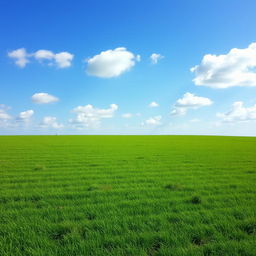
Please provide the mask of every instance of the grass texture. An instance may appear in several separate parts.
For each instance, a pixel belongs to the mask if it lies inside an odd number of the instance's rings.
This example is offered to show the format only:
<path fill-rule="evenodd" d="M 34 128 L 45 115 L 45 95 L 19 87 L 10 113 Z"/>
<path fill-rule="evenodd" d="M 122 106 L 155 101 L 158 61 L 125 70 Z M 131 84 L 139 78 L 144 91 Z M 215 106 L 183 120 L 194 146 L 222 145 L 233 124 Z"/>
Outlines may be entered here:
<path fill-rule="evenodd" d="M 252 256 L 256 255 L 256 138 L 245 137 L 171 136 L 0 136 L 0 256 L 154 256 L 158 255 L 171 256 L 204 256 L 209 255 Z"/>

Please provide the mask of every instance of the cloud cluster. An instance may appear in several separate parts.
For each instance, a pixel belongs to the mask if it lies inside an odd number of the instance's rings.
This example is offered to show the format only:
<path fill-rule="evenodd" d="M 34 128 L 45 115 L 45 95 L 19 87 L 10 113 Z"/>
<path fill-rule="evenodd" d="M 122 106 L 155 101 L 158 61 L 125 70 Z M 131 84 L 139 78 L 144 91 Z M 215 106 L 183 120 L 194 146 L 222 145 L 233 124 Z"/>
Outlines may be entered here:
<path fill-rule="evenodd" d="M 31 98 L 34 103 L 39 104 L 46 104 L 53 103 L 58 101 L 60 100 L 56 97 L 47 93 L 43 93 L 44 92 L 40 93 L 35 93 Z"/>
<path fill-rule="evenodd" d="M 239 101 L 233 103 L 232 108 L 229 112 L 223 113 L 218 113 L 217 116 L 218 117 L 222 119 L 222 122 L 238 122 L 247 121 L 256 120 L 256 103 L 254 106 L 250 107 L 244 107 L 244 106 L 243 102 Z"/>
<path fill-rule="evenodd" d="M 151 53 L 150 59 L 152 64 L 157 64 L 160 59 L 164 58 L 165 57 L 160 54 L 154 53 L 152 55 Z"/>
<path fill-rule="evenodd" d="M 74 55 L 68 52 L 53 53 L 52 51 L 46 50 L 39 50 L 33 53 L 27 53 L 26 49 L 25 48 L 21 48 L 10 52 L 8 52 L 8 56 L 11 58 L 15 60 L 15 64 L 20 67 L 23 68 L 29 63 L 31 58 L 35 59 L 41 63 L 45 61 L 47 61 L 48 65 L 54 65 L 58 67 L 59 68 L 66 68 L 71 66 L 71 63 L 74 57 Z"/>
<path fill-rule="evenodd" d="M 174 107 L 172 111 L 171 110 L 171 115 L 185 115 L 189 109 L 196 109 L 204 106 L 208 106 L 212 104 L 213 102 L 208 98 L 204 97 L 200 97 L 188 92 L 184 94 L 182 98 L 178 99 L 174 105 Z"/>
<path fill-rule="evenodd" d="M 6 128 L 15 127 L 19 127 L 19 125 L 24 125 L 22 124 L 28 125 L 30 122 L 32 115 L 33 117 L 34 111 L 32 110 L 27 110 L 19 113 L 17 117 L 15 118 L 8 114 L 7 111 L 10 108 L 2 104 L 0 104 L 0 127 Z"/>
<path fill-rule="evenodd" d="M 56 54 L 51 51 L 47 50 L 38 50 L 38 51 L 34 53 L 34 57 L 39 61 L 47 60 L 50 61 L 50 64 L 56 63 L 54 64 L 59 68 L 66 68 L 71 66 L 71 63 L 73 59 L 74 55 L 68 52 L 64 52 L 56 53 Z"/>
<path fill-rule="evenodd" d="M 160 105 L 156 102 L 154 101 L 150 103 L 149 106 L 149 107 L 154 108 L 154 107 L 158 107 Z"/>
<path fill-rule="evenodd" d="M 57 118 L 55 117 L 49 116 L 45 116 L 47 117 L 44 117 L 40 125 L 40 126 L 44 128 L 48 128 L 59 129 L 64 127 L 65 126 L 57 122 Z"/>
<path fill-rule="evenodd" d="M 112 118 L 118 107 L 116 104 L 111 104 L 109 108 L 105 109 L 100 109 L 96 108 L 89 104 L 89 105 L 75 107 L 72 112 L 76 114 L 75 118 L 70 120 L 70 123 L 77 127 L 82 127 L 95 128 L 99 127 L 101 120 L 101 119 Z"/>
<path fill-rule="evenodd" d="M 135 56 L 132 52 L 127 51 L 125 47 L 120 47 L 113 50 L 102 51 L 100 54 L 96 55 L 93 57 L 86 60 L 87 64 L 87 74 L 103 78 L 107 78 L 116 77 L 129 70 L 135 65 L 136 61 L 140 61 L 140 57 L 139 55 Z"/>
<path fill-rule="evenodd" d="M 256 43 L 252 43 L 247 48 L 243 49 L 232 48 L 227 54 L 219 55 L 208 54 L 203 57 L 200 64 L 191 68 L 191 72 L 195 74 L 195 78 L 193 80 L 196 85 L 214 88 L 226 88 L 236 86 L 256 86 Z M 86 72 L 90 75 L 103 78 L 107 78 L 116 77 L 130 70 L 140 60 L 140 56 L 129 51 L 123 47 L 104 51 L 86 60 L 87 64 Z M 23 68 L 30 62 L 35 61 L 49 65 L 53 65 L 59 68 L 66 68 L 71 66 L 74 55 L 68 52 L 61 52 L 57 53 L 47 50 L 39 50 L 29 54 L 24 47 L 7 53 L 11 59 L 13 59 L 16 65 Z M 108 108 L 102 109 L 90 105 L 80 106 L 73 109 L 74 118 L 69 120 L 72 127 L 79 128 L 98 128 L 102 120 L 113 117 L 118 108 L 117 104 L 111 104 Z M 256 120 L 256 105 L 246 108 L 241 100 L 233 103 L 231 110 L 224 113 L 217 113 L 217 117 L 222 121 L 218 123 L 227 123 L 242 122 Z M 171 111 L 171 115 L 184 115 L 191 109 L 196 109 L 214 104 L 212 100 L 208 98 L 199 96 L 188 92 L 175 102 Z M 25 127 L 34 122 L 30 122 L 34 113 L 32 109 L 24 111 L 13 117 L 8 114 L 8 110 L 5 105 L 0 105 L 0 127 Z M 40 104 L 46 104 L 58 102 L 59 98 L 45 92 L 41 92 L 33 94 L 31 98 L 33 103 Z M 41 123 L 37 123 L 37 127 L 56 129 L 64 128 L 64 125 L 58 122 L 56 117 L 52 116 L 45 116 Z M 149 118 L 140 124 L 153 128 L 162 124 L 162 116 L 158 115 Z M 160 59 L 165 58 L 161 54 L 153 53 L 150 58 L 152 64 L 157 64 Z M 138 116 L 141 114 L 123 113 L 122 118 L 129 118 Z M 153 108 L 160 107 L 157 102 L 153 101 L 147 106 Z M 192 119 L 188 122 L 193 123 L 200 122 L 200 119 Z"/>
<path fill-rule="evenodd" d="M 234 86 L 256 86 L 256 43 L 253 43 L 248 46 L 248 48 L 242 49 L 233 48 L 225 55 L 216 55 L 208 54 L 204 56 L 200 64 L 195 66 L 191 68 L 191 72 L 195 73 L 194 84 L 201 86 L 206 86 L 214 88 L 226 88 Z"/>
<path fill-rule="evenodd" d="M 31 121 L 32 116 L 34 115 L 34 111 L 32 110 L 27 110 L 19 113 L 17 117 L 15 119 L 6 112 L 7 107 L 1 104 L 0 105 L 0 127 L 5 128 L 21 128 L 24 124 L 27 128 L 27 126 L 32 124 Z M 46 116 L 48 117 L 44 117 L 42 121 L 39 125 L 40 127 L 45 128 L 50 128 L 59 129 L 64 127 L 64 125 L 58 123 L 56 117 Z"/>

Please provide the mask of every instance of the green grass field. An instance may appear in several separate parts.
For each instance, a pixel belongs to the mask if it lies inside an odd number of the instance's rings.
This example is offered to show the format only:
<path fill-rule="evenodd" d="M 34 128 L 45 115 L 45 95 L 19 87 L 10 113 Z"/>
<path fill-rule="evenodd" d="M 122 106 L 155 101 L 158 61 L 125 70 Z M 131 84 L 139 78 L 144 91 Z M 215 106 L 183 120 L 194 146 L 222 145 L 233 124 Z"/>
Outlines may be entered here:
<path fill-rule="evenodd" d="M 169 136 L 0 136 L 0 256 L 88 256 L 108 255 L 139 256 L 163 255 L 167 256 L 216 255 L 225 256 L 256 255 L 256 138 L 246 137 Z"/>

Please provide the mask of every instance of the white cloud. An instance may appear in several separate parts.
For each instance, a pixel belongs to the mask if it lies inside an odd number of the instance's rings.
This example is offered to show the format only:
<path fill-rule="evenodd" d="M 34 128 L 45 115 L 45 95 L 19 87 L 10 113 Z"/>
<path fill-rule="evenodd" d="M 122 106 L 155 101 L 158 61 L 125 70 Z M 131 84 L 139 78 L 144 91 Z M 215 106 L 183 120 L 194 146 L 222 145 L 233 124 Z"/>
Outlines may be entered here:
<path fill-rule="evenodd" d="M 34 55 L 35 59 L 40 60 L 47 59 L 49 60 L 54 59 L 55 55 L 52 51 L 46 50 L 39 50 L 35 52 Z"/>
<path fill-rule="evenodd" d="M 152 55 L 151 53 L 150 59 L 152 64 L 157 64 L 160 59 L 164 58 L 165 57 L 160 54 L 154 53 Z"/>
<path fill-rule="evenodd" d="M 29 64 L 28 56 L 29 58 L 29 53 L 28 55 L 25 48 L 21 48 L 10 52 L 8 52 L 8 56 L 13 59 L 15 59 L 15 64 L 20 67 L 23 68 L 25 67 L 28 62 Z"/>
<path fill-rule="evenodd" d="M 50 128 L 59 129 L 64 127 L 63 125 L 58 123 L 57 120 L 57 118 L 55 117 L 49 116 L 45 116 L 47 117 L 44 117 L 40 125 L 44 128 Z"/>
<path fill-rule="evenodd" d="M 60 68 L 66 68 L 71 66 L 71 63 L 74 57 L 74 55 L 68 52 L 64 52 L 56 53 L 56 54 L 51 51 L 47 50 L 39 50 L 33 54 L 35 58 L 36 59 L 40 61 L 44 60 L 55 61 L 55 65 Z M 52 64 L 52 62 L 49 63 Z"/>
<path fill-rule="evenodd" d="M 161 122 L 162 116 L 154 116 L 156 117 L 152 117 L 148 119 L 143 123 L 141 124 L 144 125 L 150 125 L 154 126 L 161 125 Z"/>
<path fill-rule="evenodd" d="M 107 109 L 101 109 L 95 108 L 91 105 L 90 104 L 88 105 L 75 107 L 72 112 L 76 113 L 76 118 L 70 120 L 70 123 L 74 124 L 75 126 L 79 126 L 91 128 L 95 128 L 99 127 L 102 118 L 103 119 L 108 118 L 112 118 L 118 107 L 116 104 L 111 104 L 109 108 Z"/>
<path fill-rule="evenodd" d="M 6 111 L 7 110 L 10 108 L 3 104 L 0 104 L 0 121 L 4 121 L 9 120 L 12 118 Z"/>
<path fill-rule="evenodd" d="M 36 93 L 31 97 L 33 102 L 37 104 L 46 104 L 56 102 L 60 100 L 56 97 L 47 93 L 43 93 L 43 92 L 41 93 Z"/>
<path fill-rule="evenodd" d="M 0 127 L 5 129 L 7 128 L 11 128 L 13 125 L 12 121 L 13 117 L 6 112 L 10 109 L 10 107 L 3 104 L 0 104 Z"/>
<path fill-rule="evenodd" d="M 233 48 L 225 55 L 216 55 L 208 54 L 204 56 L 200 64 L 195 66 L 191 68 L 191 72 L 195 73 L 194 83 L 197 85 L 206 86 L 214 88 L 226 88 L 234 86 L 256 86 L 256 43 L 253 43 L 248 46 L 248 48 L 242 49 Z"/>
<path fill-rule="evenodd" d="M 5 110 L 0 109 L 0 119 L 2 120 L 6 120 L 11 119 L 11 117 L 8 113 L 7 114 Z"/>
<path fill-rule="evenodd" d="M 233 103 L 232 108 L 229 112 L 223 113 L 217 113 L 217 117 L 221 118 L 223 122 L 236 122 L 247 121 L 256 120 L 256 104 L 251 107 L 246 107 L 245 108 L 243 102 L 239 101 Z"/>
<path fill-rule="evenodd" d="M 26 110 L 28 111 L 20 112 L 20 113 L 17 118 L 17 121 L 25 122 L 29 122 L 34 113 L 34 111 L 32 110 Z"/>
<path fill-rule="evenodd" d="M 130 113 L 126 113 L 121 116 L 124 118 L 131 118 L 133 115 Z"/>
<path fill-rule="evenodd" d="M 71 63 L 73 59 L 74 55 L 67 52 L 63 52 L 55 54 L 55 59 L 56 63 L 59 68 L 63 68 L 70 67 L 71 65 Z"/>
<path fill-rule="evenodd" d="M 158 107 L 160 105 L 156 102 L 154 101 L 150 103 L 149 106 L 150 107 L 154 108 L 152 107 Z"/>
<path fill-rule="evenodd" d="M 208 98 L 204 97 L 200 97 L 188 92 L 184 94 L 183 97 L 177 100 L 172 111 L 171 112 L 172 115 L 184 115 L 187 113 L 188 109 L 196 109 L 204 106 L 208 106 L 212 104 L 213 102 Z"/>
<path fill-rule="evenodd" d="M 71 66 L 71 63 L 74 57 L 74 55 L 68 52 L 53 53 L 52 51 L 46 50 L 39 50 L 33 53 L 27 53 L 25 48 L 22 48 L 15 50 L 8 53 L 8 56 L 11 58 L 16 59 L 15 64 L 19 66 L 20 67 L 24 68 L 30 61 L 29 59 L 33 58 L 41 63 L 45 60 L 47 60 L 49 65 L 55 65 L 59 68 L 66 68 Z"/>
<path fill-rule="evenodd" d="M 136 61 L 140 61 L 140 55 L 136 56 L 131 52 L 127 51 L 125 47 L 120 47 L 113 50 L 109 50 L 101 52 L 100 54 L 96 55 L 93 57 L 86 60 L 88 64 L 87 69 L 87 74 L 103 78 L 107 78 L 116 77 L 129 70 L 135 65 Z"/>

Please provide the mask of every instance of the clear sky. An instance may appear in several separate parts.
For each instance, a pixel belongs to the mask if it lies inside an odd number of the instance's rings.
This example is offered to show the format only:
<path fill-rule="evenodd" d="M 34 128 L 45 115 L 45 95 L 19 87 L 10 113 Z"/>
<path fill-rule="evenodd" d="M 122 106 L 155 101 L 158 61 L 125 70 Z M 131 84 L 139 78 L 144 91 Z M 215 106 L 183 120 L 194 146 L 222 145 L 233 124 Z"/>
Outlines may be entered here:
<path fill-rule="evenodd" d="M 0 134 L 183 134 L 256 135 L 256 0 L 161 0 L 157 1 L 149 0 L 110 1 L 98 0 L 69 1 L 1 0 L 0 6 Z"/>

